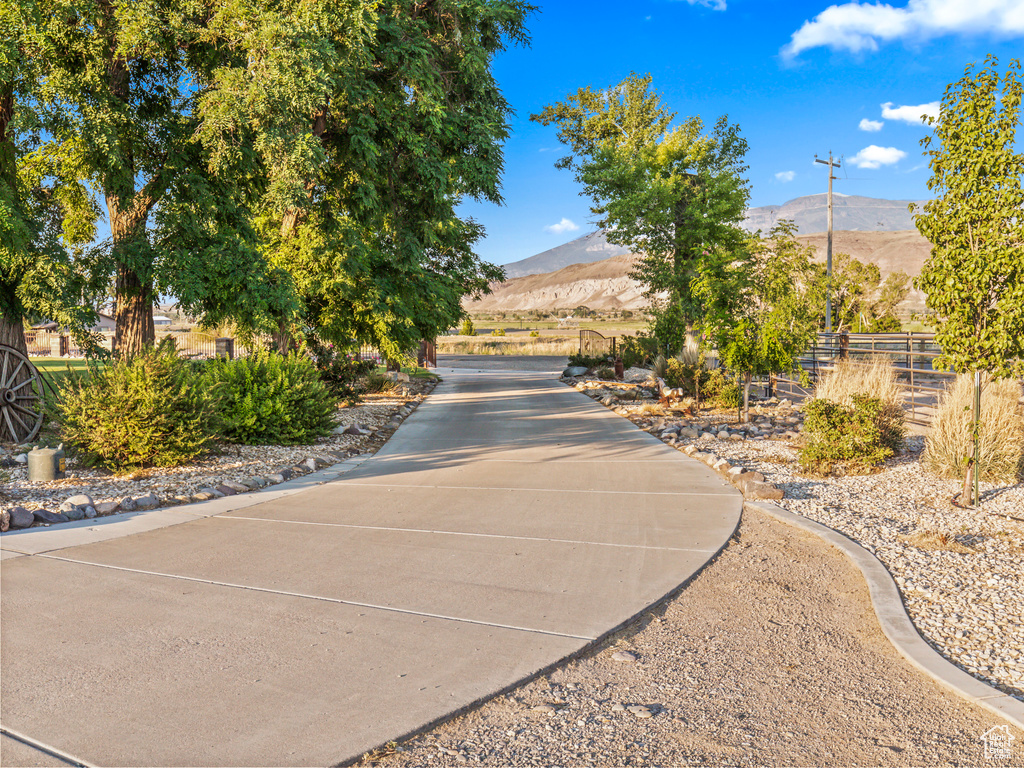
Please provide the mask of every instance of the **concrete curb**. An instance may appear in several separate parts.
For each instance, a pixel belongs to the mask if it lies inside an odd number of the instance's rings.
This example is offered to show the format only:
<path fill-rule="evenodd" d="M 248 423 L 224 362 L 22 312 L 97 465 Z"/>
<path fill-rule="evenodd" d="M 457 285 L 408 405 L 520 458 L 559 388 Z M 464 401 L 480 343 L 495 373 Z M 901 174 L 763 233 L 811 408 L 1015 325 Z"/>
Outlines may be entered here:
<path fill-rule="evenodd" d="M 935 651 L 918 632 L 906 611 L 899 591 L 892 577 L 881 561 L 865 548 L 837 531 L 784 509 L 773 503 L 746 501 L 744 507 L 758 510 L 780 521 L 816 535 L 842 551 L 858 567 L 867 583 L 873 607 L 884 634 L 905 659 L 916 668 L 953 692 L 999 716 L 1024 731 L 1024 703 L 979 680 L 961 669 Z"/>

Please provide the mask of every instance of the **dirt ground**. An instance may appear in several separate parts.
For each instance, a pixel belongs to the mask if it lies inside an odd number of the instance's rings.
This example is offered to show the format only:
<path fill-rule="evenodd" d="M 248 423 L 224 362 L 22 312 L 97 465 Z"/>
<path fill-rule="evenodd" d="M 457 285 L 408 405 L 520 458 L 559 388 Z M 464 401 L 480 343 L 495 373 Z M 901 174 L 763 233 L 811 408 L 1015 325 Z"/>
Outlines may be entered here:
<path fill-rule="evenodd" d="M 739 532 L 726 549 L 673 599 L 643 615 L 636 624 L 588 654 L 432 730 L 364 758 L 361 765 L 400 766 L 480 764 L 498 766 L 996 766 L 1024 766 L 1024 733 L 1010 727 L 1016 738 L 1010 759 L 986 759 L 982 734 L 1005 722 L 943 689 L 904 662 L 879 630 L 862 576 L 839 552 L 815 537 L 755 512 L 745 512 Z M 614 659 L 621 650 L 635 654 L 635 661 Z"/>

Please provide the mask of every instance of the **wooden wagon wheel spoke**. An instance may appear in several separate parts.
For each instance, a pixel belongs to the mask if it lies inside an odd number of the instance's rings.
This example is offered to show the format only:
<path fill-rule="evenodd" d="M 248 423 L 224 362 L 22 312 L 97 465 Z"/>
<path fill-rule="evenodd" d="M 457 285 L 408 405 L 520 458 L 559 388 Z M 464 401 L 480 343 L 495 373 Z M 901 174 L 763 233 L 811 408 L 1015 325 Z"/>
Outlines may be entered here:
<path fill-rule="evenodd" d="M 0 441 L 8 441 L 18 444 L 29 442 L 37 435 L 43 423 L 45 410 L 43 406 L 43 382 L 36 369 L 24 354 L 10 346 L 0 345 Z"/>
<path fill-rule="evenodd" d="M 18 374 L 22 369 L 27 362 L 23 359 L 19 362 L 17 367 L 11 375 L 9 379 L 5 380 L 0 380 L 0 388 L 5 388 L 15 381 Z"/>

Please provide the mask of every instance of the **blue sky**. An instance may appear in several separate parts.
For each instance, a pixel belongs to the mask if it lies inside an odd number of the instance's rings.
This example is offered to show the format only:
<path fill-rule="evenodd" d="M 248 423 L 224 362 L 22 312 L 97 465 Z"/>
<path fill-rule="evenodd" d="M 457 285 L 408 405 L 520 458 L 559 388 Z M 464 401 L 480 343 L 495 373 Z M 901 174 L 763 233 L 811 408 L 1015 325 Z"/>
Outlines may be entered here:
<path fill-rule="evenodd" d="M 529 257 L 594 229 L 588 203 L 569 171 L 555 170 L 553 162 L 564 154 L 552 128 L 531 123 L 528 116 L 584 86 L 605 87 L 619 82 L 632 72 L 653 75 L 653 86 L 678 116 L 700 115 L 709 126 L 723 113 L 740 126 L 748 142 L 752 206 L 775 204 L 826 190 L 827 168 L 814 163 L 814 156 L 843 155 L 835 192 L 890 199 L 926 199 L 929 173 L 919 142 L 928 129 L 915 120 L 927 105 L 940 101 L 948 84 L 960 78 L 969 62 L 981 63 L 988 52 L 999 57 L 1001 65 L 1024 56 L 1024 0 L 897 0 L 891 5 L 778 0 L 593 0 L 586 2 L 532 0 L 540 9 L 528 21 L 533 44 L 505 52 L 495 60 L 495 76 L 517 113 L 505 149 L 504 206 L 467 202 L 461 210 L 486 226 L 487 236 L 476 249 L 485 260 L 502 264 Z"/>

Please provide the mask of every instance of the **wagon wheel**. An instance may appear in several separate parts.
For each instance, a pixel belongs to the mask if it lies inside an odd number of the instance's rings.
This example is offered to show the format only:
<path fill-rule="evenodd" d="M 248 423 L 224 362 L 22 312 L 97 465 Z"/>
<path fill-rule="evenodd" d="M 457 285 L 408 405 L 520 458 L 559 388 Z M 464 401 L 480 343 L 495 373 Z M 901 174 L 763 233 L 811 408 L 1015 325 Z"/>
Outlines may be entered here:
<path fill-rule="evenodd" d="M 44 419 L 43 381 L 37 370 L 27 358 L 17 350 L 5 345 L 0 345 L 0 441 L 21 444 L 30 441 L 38 434 Z"/>

